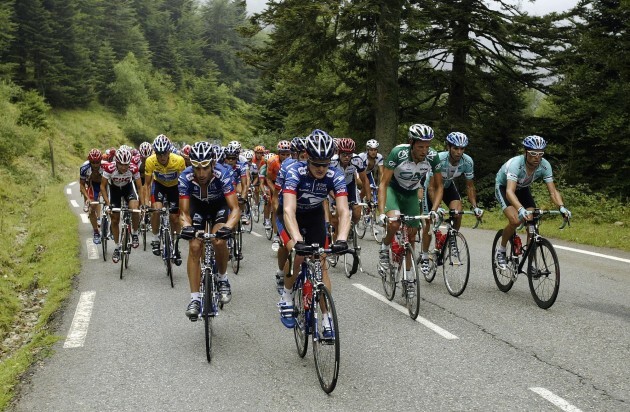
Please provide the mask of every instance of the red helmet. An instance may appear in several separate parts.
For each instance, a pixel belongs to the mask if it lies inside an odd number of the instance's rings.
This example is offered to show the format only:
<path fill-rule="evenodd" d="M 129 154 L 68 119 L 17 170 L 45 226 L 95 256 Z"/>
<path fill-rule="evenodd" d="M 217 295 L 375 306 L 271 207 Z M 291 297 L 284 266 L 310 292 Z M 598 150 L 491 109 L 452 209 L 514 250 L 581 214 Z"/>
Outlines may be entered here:
<path fill-rule="evenodd" d="M 191 149 L 191 146 L 188 144 L 182 148 L 181 153 L 184 157 L 189 157 Z"/>
<path fill-rule="evenodd" d="M 91 150 L 90 151 L 88 155 L 87 160 L 91 162 L 97 162 L 102 160 L 102 154 L 100 150 L 95 148 Z"/>
<path fill-rule="evenodd" d="M 339 139 L 337 147 L 340 152 L 343 152 L 350 153 L 354 152 L 356 146 L 354 140 L 353 140 L 349 138 L 342 138 L 340 139 Z"/>

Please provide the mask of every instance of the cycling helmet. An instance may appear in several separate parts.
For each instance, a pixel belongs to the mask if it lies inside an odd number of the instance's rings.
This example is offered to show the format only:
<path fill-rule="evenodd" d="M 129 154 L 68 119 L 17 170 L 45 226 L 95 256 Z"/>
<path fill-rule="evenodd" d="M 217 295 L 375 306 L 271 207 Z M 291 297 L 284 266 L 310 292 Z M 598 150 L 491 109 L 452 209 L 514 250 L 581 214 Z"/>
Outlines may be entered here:
<path fill-rule="evenodd" d="M 138 149 L 134 148 L 132 149 L 131 150 L 132 157 L 139 156 L 140 153 L 139 153 Z"/>
<path fill-rule="evenodd" d="M 333 139 L 331 136 L 324 131 L 316 129 L 306 138 L 305 144 L 305 148 L 310 158 L 322 160 L 325 159 L 331 159 L 334 154 L 335 149 Z"/>
<path fill-rule="evenodd" d="M 354 152 L 356 145 L 353 139 L 347 138 L 341 138 L 343 139 L 339 139 L 337 149 L 341 152 L 350 153 Z"/>
<path fill-rule="evenodd" d="M 277 149 L 279 153 L 284 152 L 290 152 L 291 150 L 291 144 L 289 141 L 285 140 L 280 140 L 277 145 Z"/>
<path fill-rule="evenodd" d="M 93 148 L 95 149 L 91 149 L 88 155 L 87 160 L 91 162 L 97 162 L 101 161 L 103 156 L 102 155 L 101 151 L 99 149 Z"/>
<path fill-rule="evenodd" d="M 116 163 L 121 164 L 129 164 L 131 161 L 131 154 L 129 150 L 122 148 L 124 149 L 120 149 L 116 152 L 115 159 Z"/>
<path fill-rule="evenodd" d="M 466 147 L 468 144 L 468 138 L 464 133 L 458 132 L 452 132 L 447 135 L 446 139 L 446 143 L 450 144 L 457 147 Z"/>
<path fill-rule="evenodd" d="M 170 152 L 172 146 L 170 141 L 168 137 L 163 134 L 159 134 L 155 139 L 153 143 L 153 150 L 154 150 L 156 154 L 162 154 Z"/>
<path fill-rule="evenodd" d="M 434 132 L 431 127 L 423 124 L 415 124 L 409 127 L 408 136 L 409 140 L 415 140 L 428 141 L 432 140 L 434 136 Z"/>
<path fill-rule="evenodd" d="M 111 161 L 113 161 L 116 154 L 116 149 L 114 148 L 110 148 L 106 150 L 105 153 L 106 160 Z"/>
<path fill-rule="evenodd" d="M 260 145 L 259 145 L 254 148 L 254 152 L 265 152 L 265 150 L 266 150 L 264 146 Z"/>
<path fill-rule="evenodd" d="M 205 141 L 199 141 L 194 144 L 190 149 L 189 155 L 191 162 L 202 162 L 214 160 L 215 158 L 213 151 L 213 147 L 209 143 Z"/>
<path fill-rule="evenodd" d="M 237 156 L 239 155 L 240 149 L 231 143 L 225 147 L 223 151 L 225 156 L 233 156 L 231 157 Z"/>
<path fill-rule="evenodd" d="M 264 154 L 264 159 L 267 161 L 271 160 L 275 155 L 273 155 L 275 154 L 271 152 Z"/>
<path fill-rule="evenodd" d="M 212 145 L 211 149 L 214 156 L 215 160 L 219 162 L 223 160 L 224 156 L 224 149 L 222 146 L 218 145 Z"/>
<path fill-rule="evenodd" d="M 547 142 L 542 137 L 535 135 L 530 135 L 532 136 L 527 136 L 523 141 L 523 146 L 528 149 L 539 150 L 544 150 L 547 144 Z"/>
<path fill-rule="evenodd" d="M 240 142 L 238 141 L 230 141 L 228 144 L 228 146 L 230 146 L 234 147 L 240 152 L 242 150 L 242 146 Z"/>
<path fill-rule="evenodd" d="M 189 157 L 190 156 L 191 146 L 187 144 L 182 148 L 181 153 L 181 155 L 185 157 Z"/>
<path fill-rule="evenodd" d="M 301 152 L 305 150 L 304 141 L 305 140 L 301 137 L 294 137 L 291 141 L 291 151 L 297 153 Z"/>
<path fill-rule="evenodd" d="M 119 149 L 120 150 L 125 149 L 131 152 L 132 149 L 133 148 L 128 145 L 121 145 Z"/>
<path fill-rule="evenodd" d="M 145 141 L 139 146 L 139 151 L 142 157 L 146 158 L 150 156 L 153 152 L 153 149 L 150 143 Z"/>
<path fill-rule="evenodd" d="M 379 143 L 377 140 L 371 139 L 367 141 L 366 146 L 369 149 L 375 149 L 379 147 Z"/>
<path fill-rule="evenodd" d="M 254 156 L 254 152 L 252 150 L 249 150 L 245 151 L 244 155 L 247 160 L 251 160 Z"/>

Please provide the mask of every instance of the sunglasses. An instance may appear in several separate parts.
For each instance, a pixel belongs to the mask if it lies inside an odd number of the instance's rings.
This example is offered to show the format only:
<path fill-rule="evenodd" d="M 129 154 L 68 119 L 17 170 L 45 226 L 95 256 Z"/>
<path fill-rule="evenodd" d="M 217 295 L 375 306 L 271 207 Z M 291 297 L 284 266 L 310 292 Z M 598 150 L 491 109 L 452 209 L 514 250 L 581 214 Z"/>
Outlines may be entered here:
<path fill-rule="evenodd" d="M 99 161 L 95 162 L 91 162 L 89 163 L 93 166 L 100 166 L 101 164 L 101 162 Z"/>
<path fill-rule="evenodd" d="M 544 154 L 544 152 L 540 151 L 527 151 L 528 154 L 533 157 L 542 157 Z"/>
<path fill-rule="evenodd" d="M 340 156 L 349 157 L 353 156 L 352 155 L 352 153 L 348 152 L 340 152 Z"/>
<path fill-rule="evenodd" d="M 191 160 L 191 165 L 195 168 L 205 168 L 211 165 L 212 160 L 197 161 Z"/>
<path fill-rule="evenodd" d="M 330 162 L 326 162 L 322 163 L 309 161 L 309 164 L 314 167 L 317 168 L 327 168 L 330 166 Z"/>
<path fill-rule="evenodd" d="M 237 157 L 226 157 L 225 160 L 230 160 L 228 161 L 237 160 Z"/>

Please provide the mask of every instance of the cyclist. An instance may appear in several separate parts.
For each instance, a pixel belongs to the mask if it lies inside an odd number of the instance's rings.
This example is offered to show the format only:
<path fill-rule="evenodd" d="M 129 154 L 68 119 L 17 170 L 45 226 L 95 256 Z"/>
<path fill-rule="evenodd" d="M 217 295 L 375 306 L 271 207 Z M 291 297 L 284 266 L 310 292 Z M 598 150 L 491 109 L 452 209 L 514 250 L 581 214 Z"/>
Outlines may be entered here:
<path fill-rule="evenodd" d="M 247 165 L 239 160 L 240 156 L 240 143 L 237 145 L 232 142 L 227 145 L 224 151 L 225 156 L 223 162 L 233 173 L 233 184 L 239 200 L 239 204 L 242 218 L 244 218 L 245 203 L 241 199 L 246 199 L 248 185 L 247 182 Z M 244 225 L 250 223 L 247 222 L 242 219 Z"/>
<path fill-rule="evenodd" d="M 446 140 L 446 146 L 447 150 L 439 153 L 440 167 L 444 185 L 443 196 L 443 200 L 450 210 L 463 211 L 460 193 L 454 183 L 454 179 L 462 175 L 466 177 L 466 190 L 468 199 L 471 203 L 474 214 L 478 217 L 482 217 L 483 211 L 477 205 L 475 184 L 474 183 L 474 163 L 471 157 L 464 153 L 465 149 L 469 142 L 468 138 L 464 133 L 458 132 L 452 132 L 447 135 Z M 424 211 L 427 212 L 432 208 L 431 191 L 428 185 L 430 180 L 425 178 L 424 191 Z M 461 226 L 461 215 L 457 215 L 454 220 L 453 227 L 458 230 Z M 454 242 L 456 238 L 451 238 Z"/>
<path fill-rule="evenodd" d="M 212 233 L 216 234 L 217 238 L 213 242 L 217 266 L 219 290 L 222 303 L 228 303 L 231 299 L 231 288 L 227 275 L 228 253 L 226 239 L 232 236 L 233 229 L 237 226 L 240 212 L 231 174 L 229 168 L 216 162 L 216 154 L 209 143 L 202 141 L 194 144 L 190 152 L 191 167 L 186 168 L 179 176 L 178 181 L 182 227 L 181 238 L 190 240 L 187 264 L 187 270 L 191 294 L 191 300 L 186 309 L 186 315 L 192 321 L 196 321 L 200 312 L 200 299 L 199 295 L 200 277 L 200 260 L 203 248 L 201 240 L 194 238 L 195 232 L 205 229 L 206 221 L 210 223 Z"/>
<path fill-rule="evenodd" d="M 189 155 L 191 148 L 192 147 L 188 144 L 187 144 L 185 145 L 184 145 L 180 153 L 180 154 L 184 159 L 186 167 L 188 167 L 191 165 L 190 162 Z"/>
<path fill-rule="evenodd" d="M 339 169 L 344 173 L 348 196 L 348 202 L 351 206 L 352 214 L 352 221 L 356 224 L 360 218 L 362 209 L 358 204 L 360 199 L 367 198 L 369 185 L 368 179 L 365 170 L 364 163 L 358 155 L 354 154 L 356 145 L 353 139 L 347 138 L 340 138 L 337 145 L 338 154 L 332 157 L 331 165 Z M 331 223 L 336 231 L 338 230 L 336 213 L 331 216 Z M 359 194 L 356 176 L 358 175 L 362 188 Z"/>
<path fill-rule="evenodd" d="M 263 210 L 263 218 L 264 216 L 263 226 L 265 230 L 272 229 L 271 216 L 271 193 L 269 185 L 267 183 L 267 178 L 268 166 L 269 162 L 274 155 L 271 153 L 267 153 L 263 155 L 264 163 L 259 167 L 259 179 L 261 183 L 261 192 L 266 202 L 265 202 Z"/>
<path fill-rule="evenodd" d="M 179 175 L 185 168 L 185 160 L 179 155 L 172 153 L 172 145 L 167 136 L 160 134 L 154 139 L 153 146 L 154 153 L 146 159 L 145 172 L 145 196 L 144 203 L 148 206 L 150 201 L 151 207 L 157 209 L 162 208 L 163 203 L 167 201 L 170 203 L 170 220 L 171 226 L 175 232 L 179 232 L 179 221 L 178 217 L 179 197 L 177 188 Z M 159 256 L 160 252 L 159 226 L 159 212 L 153 212 L 151 219 L 151 224 L 153 236 L 152 244 L 152 251 L 154 255 Z M 178 266 L 181 262 L 179 254 L 179 250 L 175 250 L 175 262 Z"/>
<path fill-rule="evenodd" d="M 314 243 L 326 245 L 323 202 L 329 191 L 333 191 L 337 199 L 340 229 L 336 241 L 332 248 L 339 253 L 348 249 L 347 236 L 350 229 L 350 212 L 344 175 L 339 169 L 329 166 L 334 152 L 333 139 L 326 132 L 316 129 L 306 138 L 305 147 L 309 157 L 307 161 L 296 161 L 288 167 L 283 187 L 279 210 L 284 211 L 277 216 L 277 224 L 284 244 L 290 251 L 293 247 L 297 252 Z M 284 288 L 278 305 L 282 323 L 289 328 L 294 328 L 295 322 L 293 315 L 292 290 L 296 278 L 287 274 L 284 280 Z M 322 320 L 323 337 L 330 337 L 333 333 L 329 317 L 325 315 Z M 331 284 L 325 263 L 323 265 L 323 281 L 330 291 Z M 299 270 L 303 257 L 297 255 L 294 264 L 294 271 Z"/>
<path fill-rule="evenodd" d="M 379 142 L 373 139 L 369 139 L 366 144 L 366 151 L 359 154 L 359 156 L 363 162 L 365 170 L 370 186 L 372 196 L 365 199 L 376 204 L 377 200 L 376 193 L 378 186 L 374 174 L 374 170 L 378 169 L 378 177 L 382 176 L 383 172 L 383 156 L 378 152 Z"/>
<path fill-rule="evenodd" d="M 542 137 L 535 135 L 524 137 L 523 143 L 524 153 L 510 159 L 502 165 L 496 176 L 495 185 L 495 196 L 502 208 L 504 214 L 509 221 L 504 229 L 501 242 L 497 249 L 495 258 L 497 265 L 501 270 L 505 270 L 507 265 L 506 258 L 506 248 L 508 240 L 513 236 L 521 220 L 532 220 L 531 212 L 536 206 L 530 190 L 530 185 L 534 182 L 541 179 L 545 182 L 552 201 L 558 206 L 561 213 L 567 218 L 571 218 L 571 213 L 564 205 L 561 193 L 555 188 L 551 164 L 543 156 L 547 143 Z"/>
<path fill-rule="evenodd" d="M 136 209 L 139 204 L 139 197 L 135 187 L 141 187 L 140 175 L 137 166 L 131 162 L 131 154 L 129 150 L 123 148 L 116 151 L 114 161 L 105 165 L 101 181 L 101 192 L 105 204 L 108 209 L 112 207 L 117 208 L 121 208 L 121 197 L 123 197 L 128 201 L 129 208 Z M 120 213 L 116 212 L 111 214 L 111 226 L 112 232 L 116 246 L 112 256 L 113 263 L 117 263 L 121 255 L 120 249 L 122 245 L 119 242 L 119 229 Z M 132 216 L 132 247 L 137 248 L 139 244 L 138 232 L 139 222 L 139 216 L 135 212 Z"/>
<path fill-rule="evenodd" d="M 279 203 L 278 194 L 280 190 L 275 187 L 275 182 L 283 162 L 291 157 L 291 142 L 284 140 L 278 141 L 277 148 L 278 154 L 271 157 L 267 163 L 267 170 L 265 180 L 270 196 L 271 212 L 271 219 L 273 230 L 275 234 L 272 240 L 272 251 L 279 251 L 280 240 L 278 234 L 275 218 Z"/>
<path fill-rule="evenodd" d="M 408 144 L 402 144 L 395 147 L 388 156 L 379 186 L 378 199 L 379 223 L 385 223 L 385 211 L 388 217 L 394 217 L 400 213 L 412 216 L 420 214 L 419 200 L 422 196 L 422 181 L 428 177 L 429 172 L 433 171 L 434 175 L 431 179 L 434 203 L 431 212 L 433 219 L 437 219 L 437 209 L 442 200 L 443 186 L 438 153 L 429 146 L 435 134 L 432 128 L 423 124 L 413 124 L 408 131 Z M 380 255 L 380 266 L 384 271 L 389 265 L 389 256 L 388 247 L 400 226 L 400 221 L 393 221 L 388 223 L 386 233 L 381 244 Z M 429 239 L 428 234 L 430 225 L 425 225 L 423 230 L 421 270 L 428 273 L 429 267 L 428 255 Z M 410 221 L 408 225 L 408 237 L 413 249 L 419 221 Z M 410 267 L 411 261 L 407 261 L 406 270 Z"/>
<path fill-rule="evenodd" d="M 89 153 L 86 160 L 80 168 L 80 190 L 85 200 L 87 206 L 87 210 L 90 222 L 93 228 L 93 243 L 98 244 L 102 243 L 98 227 L 99 225 L 100 206 L 92 207 L 89 202 L 94 201 L 98 201 L 99 197 L 104 164 L 102 160 L 102 152 L 94 147 Z"/>

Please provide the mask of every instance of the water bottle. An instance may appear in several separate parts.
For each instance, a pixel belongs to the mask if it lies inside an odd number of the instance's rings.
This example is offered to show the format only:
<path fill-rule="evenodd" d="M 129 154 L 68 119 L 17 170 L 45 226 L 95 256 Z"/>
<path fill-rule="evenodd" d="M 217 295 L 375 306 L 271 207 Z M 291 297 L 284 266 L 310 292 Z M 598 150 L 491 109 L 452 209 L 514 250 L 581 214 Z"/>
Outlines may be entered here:
<path fill-rule="evenodd" d="M 401 236 L 400 233 L 397 233 L 392 240 L 391 248 L 394 262 L 399 263 L 401 259 L 404 250 L 402 245 L 400 244 L 401 240 Z"/>
<path fill-rule="evenodd" d="M 436 238 L 435 239 L 435 244 L 436 250 L 441 250 L 443 246 L 447 236 L 440 231 L 438 229 L 435 233 Z"/>
<path fill-rule="evenodd" d="M 514 237 L 513 242 L 514 254 L 518 256 L 519 255 L 521 255 L 522 251 L 522 241 L 519 235 L 515 234 Z"/>
<path fill-rule="evenodd" d="M 312 298 L 313 288 L 311 281 L 308 279 L 304 282 L 303 289 L 303 300 L 304 308 L 305 310 L 309 310 L 311 305 Z"/>

